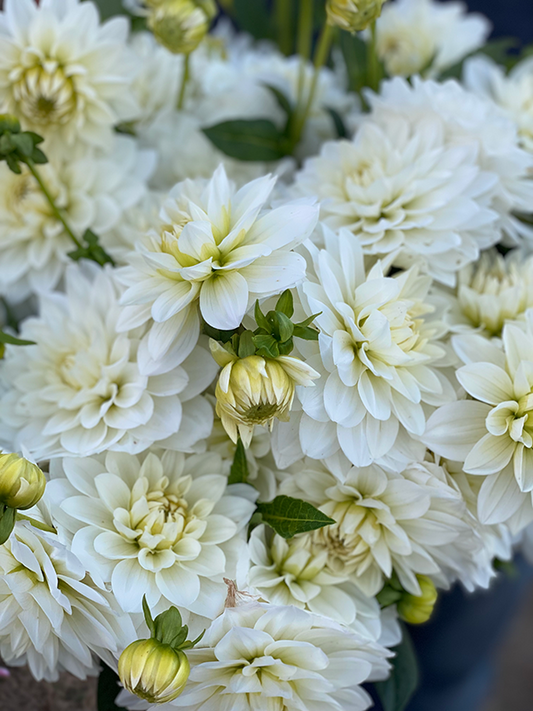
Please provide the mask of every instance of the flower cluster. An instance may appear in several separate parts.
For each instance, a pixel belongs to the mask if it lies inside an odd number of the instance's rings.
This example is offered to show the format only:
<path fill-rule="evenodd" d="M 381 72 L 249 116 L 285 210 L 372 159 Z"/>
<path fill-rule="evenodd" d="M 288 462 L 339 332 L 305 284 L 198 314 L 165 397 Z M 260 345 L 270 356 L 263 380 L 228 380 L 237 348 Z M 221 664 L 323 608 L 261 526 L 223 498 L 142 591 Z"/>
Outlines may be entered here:
<path fill-rule="evenodd" d="M 491 24 L 459 3 L 424 0 L 323 0 L 319 36 L 303 2 L 296 43 L 284 19 L 301 3 L 285 0 L 259 32 L 277 38 L 277 47 L 234 28 L 253 27 L 243 3 L 219 2 L 231 21 L 219 15 L 215 0 L 125 0 L 124 15 L 102 22 L 96 0 L 4 0 L 0 19 L 0 657 L 9 665 L 28 665 L 35 678 L 56 681 L 63 670 L 85 679 L 105 663 L 121 676 L 120 707 L 231 711 L 364 711 L 373 703 L 363 684 L 386 680 L 407 625 L 427 622 L 441 592 L 459 582 L 467 589 L 488 588 L 521 539 L 529 542 L 533 520 L 533 66 L 527 55 L 507 57 L 511 70 L 474 53 L 486 43 Z"/>

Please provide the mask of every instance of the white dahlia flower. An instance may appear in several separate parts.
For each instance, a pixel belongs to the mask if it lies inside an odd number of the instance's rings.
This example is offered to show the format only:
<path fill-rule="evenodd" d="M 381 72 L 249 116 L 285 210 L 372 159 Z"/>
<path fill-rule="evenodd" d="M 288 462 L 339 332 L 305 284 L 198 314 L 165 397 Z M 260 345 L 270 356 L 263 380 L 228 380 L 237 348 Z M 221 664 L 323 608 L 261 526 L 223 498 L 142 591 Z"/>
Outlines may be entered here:
<path fill-rule="evenodd" d="M 491 23 L 482 15 L 475 13 L 467 13 L 467 6 L 461 2 L 438 2 L 434 0 L 395 0 L 384 5 L 381 17 L 377 23 L 377 52 L 389 76 L 401 75 L 406 77 L 416 74 L 435 76 L 456 64 L 465 57 L 484 45 L 491 30 Z"/>
<path fill-rule="evenodd" d="M 434 295 L 436 299 L 446 310 L 446 320 L 454 331 L 468 331 L 477 330 L 488 337 L 499 337 L 506 322 L 525 318 L 526 311 L 533 306 L 533 256 L 525 254 L 522 250 L 513 250 L 504 257 L 493 250 L 483 253 L 477 263 L 469 265 L 459 272 L 457 288 L 453 293 L 443 289 L 437 289 Z"/>
<path fill-rule="evenodd" d="M 114 18 L 101 26 L 96 4 L 74 0 L 5 0 L 4 9 L 0 14 L 0 110 L 18 115 L 25 128 L 35 131 L 57 146 L 71 147 L 79 141 L 95 145 L 107 145 L 112 138 L 114 125 L 121 121 L 134 118 L 138 110 L 130 87 L 134 74 L 134 67 L 126 47 L 128 24 L 127 18 Z"/>
<path fill-rule="evenodd" d="M 508 522 L 514 532 L 533 519 L 532 493 L 533 485 L 533 313 L 529 310 L 526 324 L 505 324 L 500 341 L 492 342 L 477 334 L 454 336 L 453 343 L 455 350 L 465 365 L 457 370 L 457 378 L 470 398 L 445 405 L 437 410 L 431 417 L 423 439 L 434 452 L 451 460 L 464 463 L 464 472 L 485 478 L 479 494 L 478 512 L 481 522 L 488 525 Z"/>
<path fill-rule="evenodd" d="M 478 56 L 466 61 L 464 69 L 464 82 L 469 90 L 493 102 L 503 114 L 515 123 L 522 146 L 529 152 L 533 152 L 533 58 L 529 57 L 521 61 L 507 74 L 505 70 L 487 57 Z"/>
<path fill-rule="evenodd" d="M 296 180 L 296 193 L 319 196 L 322 222 L 334 230 L 348 228 L 367 254 L 378 255 L 395 254 L 395 263 L 403 267 L 420 260 L 431 275 L 452 285 L 458 269 L 477 258 L 480 250 L 495 244 L 500 238 L 496 213 L 490 209 L 495 180 L 494 176 L 481 169 L 478 163 L 477 147 L 471 144 L 450 145 L 445 138 L 441 120 L 436 116 L 428 116 L 413 120 L 391 114 L 379 123 L 368 120 L 364 122 L 352 141 L 343 140 L 326 144 L 318 157 L 308 160 Z"/>
<path fill-rule="evenodd" d="M 54 467 L 53 479 L 48 485 L 50 498 L 55 502 L 54 517 L 73 533 L 72 549 L 83 561 L 94 576 L 108 583 L 120 607 L 127 612 L 140 612 L 144 594 L 150 606 L 162 610 L 174 605 L 212 620 L 223 608 L 226 592 L 223 577 L 234 575 L 237 558 L 243 546 L 244 528 L 254 511 L 253 488 L 242 485 L 227 487 L 227 469 L 218 454 L 210 453 L 188 456 L 166 450 L 161 457 L 152 452 L 139 456 L 110 452 L 97 458 L 63 459 L 63 475 Z"/>
<path fill-rule="evenodd" d="M 307 281 L 301 286 L 302 298 L 308 315 L 319 314 L 314 321 L 320 330 L 319 347 L 321 363 L 317 356 L 308 358 L 309 365 L 326 372 L 312 389 L 299 388 L 298 393 L 304 412 L 300 427 L 300 438 L 303 451 L 314 458 L 330 456 L 340 448 L 355 466 L 365 466 L 393 450 L 401 426 L 410 434 L 420 436 L 424 433 L 426 418 L 423 403 L 434 405 L 454 399 L 453 388 L 434 366 L 445 362 L 445 351 L 437 341 L 446 329 L 432 315 L 433 308 L 425 300 L 432 279 L 419 274 L 416 266 L 391 278 L 384 275 L 383 266 L 379 261 L 366 275 L 362 250 L 347 230 L 338 235 L 325 230 L 325 250 L 319 250 L 310 245 L 318 283 Z"/>
<path fill-rule="evenodd" d="M 119 314 L 118 295 L 112 272 L 88 264 L 87 271 L 73 264 L 66 272 L 66 294 L 56 293 L 41 297 L 41 315 L 25 320 L 20 335 L 35 344 L 24 348 L 7 347 L 6 360 L 1 362 L 0 373 L 5 391 L 1 401 L 1 431 L 4 438 L 12 436 L 17 450 L 24 446 L 36 460 L 66 455 L 87 456 L 110 449 L 138 452 L 144 450 L 156 441 L 178 449 L 186 449 L 210 433 L 212 422 L 212 410 L 208 402 L 199 395 L 212 382 L 217 368 L 206 349 L 198 347 L 183 366 L 151 377 L 141 374 L 136 360 L 141 332 L 117 334 L 116 325 Z"/>
<path fill-rule="evenodd" d="M 298 537 L 306 540 L 306 548 L 315 556 L 325 555 L 324 573 L 349 581 L 358 587 L 364 595 L 371 597 L 379 593 L 387 579 L 395 572 L 404 588 L 413 595 L 421 595 L 417 575 L 429 575 L 438 584 L 444 587 L 461 575 L 466 565 L 472 566 L 473 558 L 481 546 L 459 491 L 449 484 L 442 468 L 427 462 L 414 462 L 400 473 L 389 471 L 375 464 L 362 468 L 353 467 L 343 457 L 321 462 L 306 459 L 281 483 L 280 492 L 308 500 L 337 523 Z"/>
<path fill-rule="evenodd" d="M 101 244 L 107 246 L 106 233 L 119 227 L 146 192 L 147 181 L 155 165 L 155 155 L 151 152 L 138 150 L 134 140 L 123 136 L 117 136 L 107 151 L 77 150 L 68 155 L 54 153 L 49 164 L 39 168 L 45 183 L 75 234 L 81 237 L 88 228 L 102 236 Z M 60 221 L 56 218 L 33 176 L 24 167 L 21 176 L 10 171 L 5 163 L 0 168 L 0 292 L 11 300 L 20 301 L 32 294 L 54 289 L 58 284 L 70 260 L 67 255 L 76 248 Z"/>
<path fill-rule="evenodd" d="M 504 232 L 504 238 L 511 244 L 519 244 L 523 238 L 533 240 L 533 229 L 518 219 L 514 213 L 530 213 L 533 200 L 533 182 L 530 177 L 533 166 L 533 156 L 521 148 L 516 128 L 512 121 L 502 116 L 493 103 L 472 93 L 453 80 L 439 83 L 414 77 L 412 83 L 399 77 L 383 83 L 380 95 L 369 94 L 368 99 L 372 107 L 371 120 L 386 124 L 390 121 L 392 115 L 399 115 L 415 123 L 422 120 L 438 120 L 446 145 L 468 147 L 477 154 L 477 164 L 492 183 L 492 198 L 488 206 L 498 215 L 497 227 Z M 495 228 L 491 222 L 490 229 Z"/>
<path fill-rule="evenodd" d="M 27 522 L 18 522 L 8 541 L 0 547 L 0 655 L 6 663 L 13 666 L 28 665 L 34 677 L 39 680 L 58 681 L 60 672 L 67 671 L 82 679 L 95 674 L 98 667 L 93 657 L 94 653 L 110 663 L 123 647 L 135 639 L 135 630 L 128 616 L 121 613 L 112 595 L 96 587 L 80 560 L 59 541 L 57 536 L 41 532 Z M 35 515 L 36 509 L 31 509 L 31 515 Z"/>
<path fill-rule="evenodd" d="M 375 665 L 388 666 L 386 660 L 390 653 L 382 647 L 327 619 L 289 606 L 285 607 L 254 602 L 227 609 L 209 628 L 200 645 L 188 653 L 192 668 L 188 684 L 181 696 L 171 706 L 195 711 L 210 708 L 220 711 L 254 711 L 267 708 L 286 711 L 312 711 L 362 711 L 371 705 L 371 698 L 359 685 L 370 679 Z"/>
<path fill-rule="evenodd" d="M 271 210 L 266 205 L 276 181 L 270 176 L 260 178 L 237 190 L 227 177 L 221 165 L 210 180 L 185 181 L 174 188 L 164 206 L 161 215 L 163 226 L 159 231 L 152 230 L 137 246 L 137 251 L 131 255 L 130 266 L 120 271 L 120 278 L 128 287 L 121 300 L 124 307 L 118 328 L 129 328 L 132 322 L 139 325 L 153 319 L 146 341 L 147 351 L 153 362 L 162 363 L 164 358 L 188 355 L 198 339 L 201 317 L 212 327 L 225 330 L 237 329 L 254 298 L 278 293 L 299 283 L 305 277 L 305 259 L 291 250 L 310 235 L 317 223 L 318 209 L 311 200 L 293 201 Z"/>
<path fill-rule="evenodd" d="M 381 635 L 380 609 L 376 599 L 365 596 L 351 581 L 349 575 L 338 575 L 328 567 L 329 552 L 314 545 L 313 537 L 305 535 L 286 540 L 261 525 L 253 530 L 249 543 L 251 563 L 248 578 L 250 587 L 258 592 L 262 599 L 277 605 L 291 605 L 324 616 L 351 627 L 360 634 L 377 640 Z"/>

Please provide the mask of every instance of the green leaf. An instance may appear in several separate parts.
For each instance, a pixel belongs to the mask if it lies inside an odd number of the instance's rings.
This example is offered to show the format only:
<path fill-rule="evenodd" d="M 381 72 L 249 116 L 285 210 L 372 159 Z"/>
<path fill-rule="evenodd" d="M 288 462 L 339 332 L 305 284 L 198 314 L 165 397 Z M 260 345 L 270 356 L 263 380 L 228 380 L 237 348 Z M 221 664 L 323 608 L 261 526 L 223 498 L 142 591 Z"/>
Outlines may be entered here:
<path fill-rule="evenodd" d="M 204 322 L 203 326 L 203 330 L 206 335 L 212 338 L 225 344 L 229 342 L 236 333 L 236 330 L 225 331 L 213 328 L 208 324 Z"/>
<path fill-rule="evenodd" d="M 319 332 L 315 329 L 307 327 L 304 327 L 297 325 L 294 328 L 294 336 L 306 340 L 313 341 L 317 341 L 319 337 Z"/>
<path fill-rule="evenodd" d="M 264 119 L 253 119 L 251 120 L 231 120 L 203 129 L 203 132 L 217 148 L 227 155 L 242 161 L 267 162 L 279 160 L 289 153 L 285 145 L 286 140 L 283 135 L 272 121 Z"/>
<path fill-rule="evenodd" d="M 322 312 L 318 312 L 318 313 L 312 315 L 303 321 L 296 324 L 297 326 L 302 327 L 306 327 L 310 325 L 316 318 L 322 314 Z"/>
<path fill-rule="evenodd" d="M 34 143 L 30 135 L 26 133 L 20 133 L 11 136 L 11 139 L 20 153 L 25 157 L 31 157 L 34 149 Z"/>
<path fill-rule="evenodd" d="M 271 330 L 271 325 L 262 311 L 259 304 L 258 299 L 255 304 L 254 316 L 257 324 L 259 328 L 264 330 L 270 334 L 272 329 Z"/>
<path fill-rule="evenodd" d="M 2 505 L 0 508 L 0 545 L 3 545 L 9 538 L 13 530 L 16 520 L 16 510 Z"/>
<path fill-rule="evenodd" d="M 253 340 L 253 333 L 250 331 L 245 331 L 240 335 L 238 353 L 239 358 L 245 358 L 254 355 L 256 350 Z"/>
<path fill-rule="evenodd" d="M 283 110 L 287 117 L 287 119 L 290 119 L 293 113 L 293 107 L 290 101 L 284 93 L 279 89 L 273 85 L 266 83 L 264 85 L 274 96 L 279 106 Z"/>
<path fill-rule="evenodd" d="M 284 313 L 288 318 L 292 317 L 294 313 L 294 302 L 292 292 L 288 289 L 283 292 L 277 302 L 275 309 L 276 311 Z"/>
<path fill-rule="evenodd" d="M 146 599 L 146 595 L 143 595 L 142 603 L 142 607 L 145 621 L 151 635 L 153 635 L 155 631 L 154 623 L 152 615 L 148 604 Z"/>
<path fill-rule="evenodd" d="M 97 711 L 122 711 L 124 707 L 120 707 L 116 705 L 115 700 L 120 692 L 119 679 L 118 675 L 110 668 L 106 665 L 102 663 L 102 669 L 99 675 L 97 693 Z"/>
<path fill-rule="evenodd" d="M 315 530 L 336 522 L 324 514 L 309 503 L 301 500 L 282 495 L 277 497 L 270 503 L 258 503 L 257 512 L 261 514 L 263 522 L 268 525 L 283 538 L 288 539 L 298 534 Z"/>
<path fill-rule="evenodd" d="M 10 335 L 0 330 L 0 343 L 18 346 L 27 346 L 36 344 L 33 341 L 23 340 Z"/>
<path fill-rule="evenodd" d="M 386 681 L 375 683 L 375 687 L 385 711 L 405 711 L 419 683 L 419 673 L 418 664 L 413 644 L 406 626 L 402 625 L 403 636 L 401 644 L 392 650 L 396 653 L 393 663 L 393 668 L 390 676 Z"/>
<path fill-rule="evenodd" d="M 348 138 L 348 132 L 346 127 L 344 121 L 338 112 L 334 109 L 330 107 L 325 107 L 331 117 L 333 121 L 338 138 L 341 139 Z"/>
<path fill-rule="evenodd" d="M 249 33 L 257 39 L 272 38 L 272 13 L 269 7 L 267 0 L 234 0 L 233 6 L 234 10 L 235 20 L 240 29 Z"/>
<path fill-rule="evenodd" d="M 154 621 L 154 638 L 162 643 L 175 648 L 185 641 L 188 634 L 188 629 L 183 623 L 181 615 L 176 607 L 170 607 L 168 610 L 158 615 Z"/>
<path fill-rule="evenodd" d="M 292 338 L 283 343 L 280 343 L 278 347 L 280 355 L 285 356 L 290 354 L 294 348 L 294 343 Z"/>
<path fill-rule="evenodd" d="M 12 154 L 8 154 L 5 159 L 10 170 L 15 174 L 19 175 L 23 172 L 20 167 L 18 158 Z"/>
<path fill-rule="evenodd" d="M 358 35 L 347 32 L 341 32 L 339 35 L 339 43 L 345 62 L 348 73 L 349 87 L 352 91 L 359 92 L 365 85 L 367 73 L 367 49 L 365 41 Z"/>
<path fill-rule="evenodd" d="M 274 311 L 274 320 L 276 327 L 277 334 L 279 334 L 279 339 L 281 342 L 285 342 L 289 340 L 292 336 L 294 331 L 294 325 L 290 319 L 282 312 Z"/>
<path fill-rule="evenodd" d="M 377 594 L 376 598 L 381 607 L 384 608 L 396 603 L 402 598 L 402 592 L 393 589 L 386 584 L 381 591 Z"/>
<path fill-rule="evenodd" d="M 228 485 L 240 483 L 247 483 L 249 473 L 247 460 L 244 446 L 241 439 L 239 438 L 237 445 L 235 454 L 228 479 Z"/>
<path fill-rule="evenodd" d="M 280 356 L 279 345 L 274 336 L 268 335 L 254 335 L 253 341 L 257 349 L 257 354 L 265 357 L 276 358 Z"/>

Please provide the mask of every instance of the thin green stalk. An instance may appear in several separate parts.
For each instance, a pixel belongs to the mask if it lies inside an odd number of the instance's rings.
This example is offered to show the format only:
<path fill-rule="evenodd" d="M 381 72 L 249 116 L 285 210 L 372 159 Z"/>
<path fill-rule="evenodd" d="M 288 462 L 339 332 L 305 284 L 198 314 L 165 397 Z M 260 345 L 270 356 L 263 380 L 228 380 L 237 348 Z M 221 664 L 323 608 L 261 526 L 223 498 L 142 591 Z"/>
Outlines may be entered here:
<path fill-rule="evenodd" d="M 297 117 L 295 124 L 295 129 L 292 137 L 295 145 L 300 141 L 306 123 L 309 116 L 316 93 L 321 69 L 327 61 L 333 37 L 333 26 L 326 24 L 321 33 L 316 50 L 314 60 L 314 73 L 309 93 L 304 107 Z"/>
<path fill-rule="evenodd" d="M 190 78 L 190 54 L 186 54 L 184 58 L 184 66 L 179 97 L 177 109 L 182 110 L 184 106 L 184 103 L 187 85 Z"/>
<path fill-rule="evenodd" d="M 368 85 L 372 90 L 376 91 L 379 89 L 380 77 L 380 67 L 377 52 L 376 21 L 374 21 L 371 26 L 370 39 L 367 43 L 367 56 L 368 78 Z"/>
<path fill-rule="evenodd" d="M 82 248 L 82 244 L 73 232 L 64 217 L 61 211 L 57 206 L 54 199 L 50 193 L 37 168 L 33 162 L 29 158 L 26 162 L 28 168 L 39 185 L 42 192 L 50 206 L 56 219 L 61 222 L 66 232 L 78 248 Z"/>
<path fill-rule="evenodd" d="M 34 527 L 42 531 L 57 534 L 57 530 L 53 527 L 20 513 L 21 512 L 17 511 L 16 516 L 16 521 L 26 521 L 30 523 Z"/>
<path fill-rule="evenodd" d="M 275 0 L 275 16 L 278 44 L 282 52 L 287 56 L 291 55 L 293 50 L 292 29 L 292 4 L 291 0 Z"/>

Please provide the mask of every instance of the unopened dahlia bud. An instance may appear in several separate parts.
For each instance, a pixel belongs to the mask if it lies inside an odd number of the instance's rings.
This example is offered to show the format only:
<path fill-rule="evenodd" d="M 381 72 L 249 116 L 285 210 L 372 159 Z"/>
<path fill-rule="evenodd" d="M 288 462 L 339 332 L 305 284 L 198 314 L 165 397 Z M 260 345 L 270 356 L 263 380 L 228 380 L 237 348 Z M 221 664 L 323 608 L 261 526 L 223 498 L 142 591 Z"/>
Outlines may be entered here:
<path fill-rule="evenodd" d="M 381 15 L 382 6 L 386 0 L 327 0 L 326 8 L 328 21 L 328 24 L 337 26 L 344 30 L 351 32 L 355 32 L 364 30 Z"/>
<path fill-rule="evenodd" d="M 120 656 L 118 667 L 120 680 L 126 689 L 133 694 L 152 704 L 161 704 L 170 702 L 177 698 L 185 688 L 190 672 L 190 665 L 185 653 L 155 639 L 133 641 Z"/>
<path fill-rule="evenodd" d="M 164 0 L 153 7 L 148 18 L 148 24 L 158 42 L 174 54 L 189 54 L 194 51 L 207 34 L 211 23 L 217 12 L 214 0 Z"/>
<path fill-rule="evenodd" d="M 289 356 L 281 356 L 277 358 L 266 358 L 256 355 L 240 358 L 232 355 L 215 341 L 211 340 L 210 344 L 213 357 L 223 368 L 216 387 L 216 413 L 220 417 L 225 430 L 234 442 L 241 438 L 245 447 L 250 446 L 254 425 L 272 425 L 275 418 L 285 421 L 289 421 L 289 414 L 294 398 L 296 385 L 313 386 L 313 380 L 320 376 L 317 372 L 299 359 Z"/>
<path fill-rule="evenodd" d="M 398 614 L 404 621 L 410 624 L 422 624 L 428 621 L 432 614 L 438 595 L 436 588 L 432 581 L 427 576 L 417 576 L 418 581 L 422 592 L 422 596 L 415 596 L 405 592 L 397 605 Z"/>
<path fill-rule="evenodd" d="M 38 466 L 13 453 L 0 454 L 0 504 L 10 508 L 24 510 L 33 507 L 43 496 L 46 485 L 45 475 Z"/>

